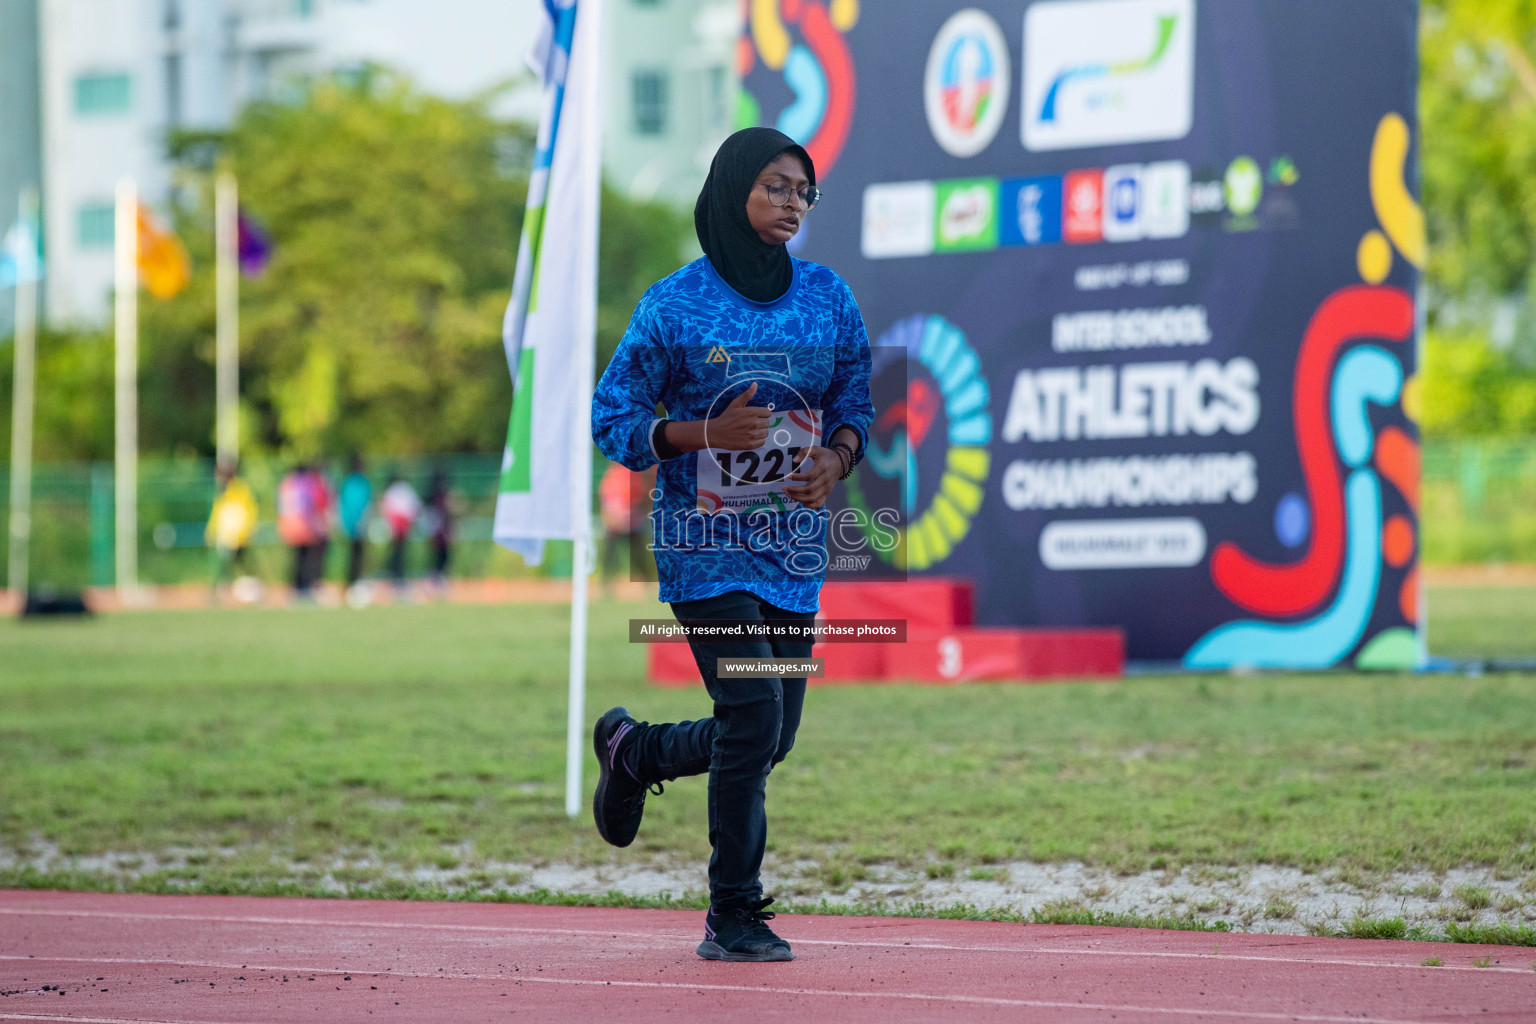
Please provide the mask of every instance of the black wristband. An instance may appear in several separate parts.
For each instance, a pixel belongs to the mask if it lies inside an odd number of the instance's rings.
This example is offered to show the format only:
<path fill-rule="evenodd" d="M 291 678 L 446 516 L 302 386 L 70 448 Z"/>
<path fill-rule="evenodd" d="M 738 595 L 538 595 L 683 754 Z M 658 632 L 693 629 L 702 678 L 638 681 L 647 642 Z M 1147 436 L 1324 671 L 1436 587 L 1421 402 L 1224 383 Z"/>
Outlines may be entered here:
<path fill-rule="evenodd" d="M 862 461 L 863 453 L 863 441 L 857 430 L 846 424 L 839 424 L 823 436 L 830 438 L 835 438 L 838 432 L 845 428 L 855 433 L 856 436 L 860 436 L 859 445 L 856 450 L 846 442 L 836 442 L 830 446 L 835 448 L 839 443 L 848 449 L 850 457 L 850 471 Z"/>
<path fill-rule="evenodd" d="M 651 445 L 662 462 L 685 454 L 682 450 L 677 448 L 668 441 L 665 434 L 665 428 L 668 423 L 674 422 L 669 419 L 660 419 L 654 425 L 651 436 Z"/>
<path fill-rule="evenodd" d="M 833 444 L 831 450 L 842 455 L 843 469 L 839 479 L 844 481 L 851 475 L 854 464 L 854 452 L 852 446 L 846 442 L 840 441 Z"/>

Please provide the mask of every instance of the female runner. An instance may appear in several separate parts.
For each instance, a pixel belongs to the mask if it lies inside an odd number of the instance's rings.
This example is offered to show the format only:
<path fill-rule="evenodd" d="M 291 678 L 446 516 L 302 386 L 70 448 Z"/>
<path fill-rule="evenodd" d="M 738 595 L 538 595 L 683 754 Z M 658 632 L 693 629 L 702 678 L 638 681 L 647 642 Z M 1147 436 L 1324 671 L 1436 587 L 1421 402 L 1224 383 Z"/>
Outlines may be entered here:
<path fill-rule="evenodd" d="M 810 639 L 763 639 L 740 627 L 776 623 L 803 631 L 813 623 L 825 569 L 826 499 L 859 460 L 871 421 L 869 345 L 863 320 L 848 286 L 830 269 L 791 257 L 785 246 L 820 199 L 812 160 L 788 135 L 755 127 L 731 135 L 717 152 L 695 208 L 695 227 L 704 255 L 647 290 L 593 397 L 593 434 L 606 456 L 637 472 L 659 462 L 657 502 L 652 516 L 660 595 L 685 627 L 733 625 L 735 636 L 688 637 L 713 708 L 711 718 L 656 726 L 638 722 L 621 706 L 602 715 L 593 732 L 600 773 L 592 810 L 601 837 L 617 847 L 630 845 L 639 827 L 649 786 L 659 795 L 662 782 L 708 772 L 710 906 L 698 954 L 707 959 L 741 961 L 792 960 L 791 946 L 770 929 L 759 875 L 766 842 L 765 790 L 768 772 L 792 749 L 807 686 L 804 674 L 737 677 L 717 670 L 720 658 L 807 659 Z"/>

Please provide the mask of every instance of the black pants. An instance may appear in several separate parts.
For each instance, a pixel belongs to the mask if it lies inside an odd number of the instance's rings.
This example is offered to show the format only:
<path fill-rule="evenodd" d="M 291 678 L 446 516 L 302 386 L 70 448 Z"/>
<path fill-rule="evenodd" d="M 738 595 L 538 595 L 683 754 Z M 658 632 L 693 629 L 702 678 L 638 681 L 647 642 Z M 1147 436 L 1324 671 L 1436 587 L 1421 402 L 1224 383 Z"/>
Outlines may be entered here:
<path fill-rule="evenodd" d="M 809 658 L 812 649 L 809 642 L 739 641 L 689 642 L 714 708 L 711 719 L 649 726 L 638 731 L 630 765 L 646 783 L 708 773 L 709 837 L 712 849 L 709 870 L 711 902 L 716 909 L 745 905 L 762 897 L 760 870 L 766 842 L 765 792 L 768 774 L 791 750 L 802 714 L 806 678 L 720 678 L 716 673 L 716 658 Z M 671 605 L 680 623 L 714 620 L 766 621 L 773 620 L 812 621 L 815 614 L 785 611 L 744 590 L 711 598 Z"/>
<path fill-rule="evenodd" d="M 306 595 L 309 591 L 312 581 L 309 575 L 309 570 L 312 560 L 311 549 L 312 545 L 298 544 L 290 546 L 293 555 L 292 570 L 292 586 L 296 595 Z"/>
<path fill-rule="evenodd" d="M 387 564 L 389 576 L 397 588 L 405 583 L 406 569 L 406 546 L 407 540 L 405 536 L 396 536 L 393 540 Z"/>
<path fill-rule="evenodd" d="M 328 539 L 321 539 L 305 548 L 306 566 L 304 570 L 305 580 L 303 589 L 307 592 L 317 584 L 323 582 L 325 574 L 325 565 L 328 548 Z"/>
<path fill-rule="evenodd" d="M 347 575 L 347 582 L 349 587 L 356 584 L 363 575 L 366 549 L 366 539 L 360 535 L 349 539 L 349 553 Z"/>

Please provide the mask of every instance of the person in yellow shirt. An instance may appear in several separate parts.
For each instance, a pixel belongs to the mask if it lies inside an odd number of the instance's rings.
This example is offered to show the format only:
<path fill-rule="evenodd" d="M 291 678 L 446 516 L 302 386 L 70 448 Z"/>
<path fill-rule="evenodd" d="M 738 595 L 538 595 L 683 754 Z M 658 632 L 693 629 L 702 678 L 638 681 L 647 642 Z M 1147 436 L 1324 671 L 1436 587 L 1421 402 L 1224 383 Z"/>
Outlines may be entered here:
<path fill-rule="evenodd" d="M 250 572 L 247 556 L 247 549 L 256 527 L 257 507 L 253 493 L 247 483 L 238 474 L 235 462 L 224 460 L 216 468 L 217 493 L 205 532 L 206 541 L 214 553 L 213 600 L 219 602 L 221 587 L 227 578 L 238 574 L 231 591 L 236 600 L 249 603 L 259 591 L 259 585 Z"/>

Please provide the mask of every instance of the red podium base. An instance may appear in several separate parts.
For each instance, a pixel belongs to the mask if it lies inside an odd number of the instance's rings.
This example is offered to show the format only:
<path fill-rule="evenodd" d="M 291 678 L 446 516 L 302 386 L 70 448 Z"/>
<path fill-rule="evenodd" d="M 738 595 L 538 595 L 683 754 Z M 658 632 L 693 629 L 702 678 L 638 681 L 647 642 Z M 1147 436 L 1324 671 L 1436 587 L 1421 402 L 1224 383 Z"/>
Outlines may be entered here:
<path fill-rule="evenodd" d="M 906 643 L 825 643 L 814 646 L 813 656 L 825 659 L 826 676 L 810 684 L 909 682 L 946 685 L 975 681 L 1031 681 L 1071 678 L 1117 678 L 1124 674 L 1125 639 L 1121 630 L 1101 628 L 1051 629 L 974 627 L 974 590 L 968 581 L 927 578 L 896 584 L 834 583 L 822 588 L 820 619 L 900 619 L 908 622 Z M 655 685 L 679 687 L 699 684 L 700 676 L 688 644 L 662 642 L 648 647 L 648 678 Z"/>

